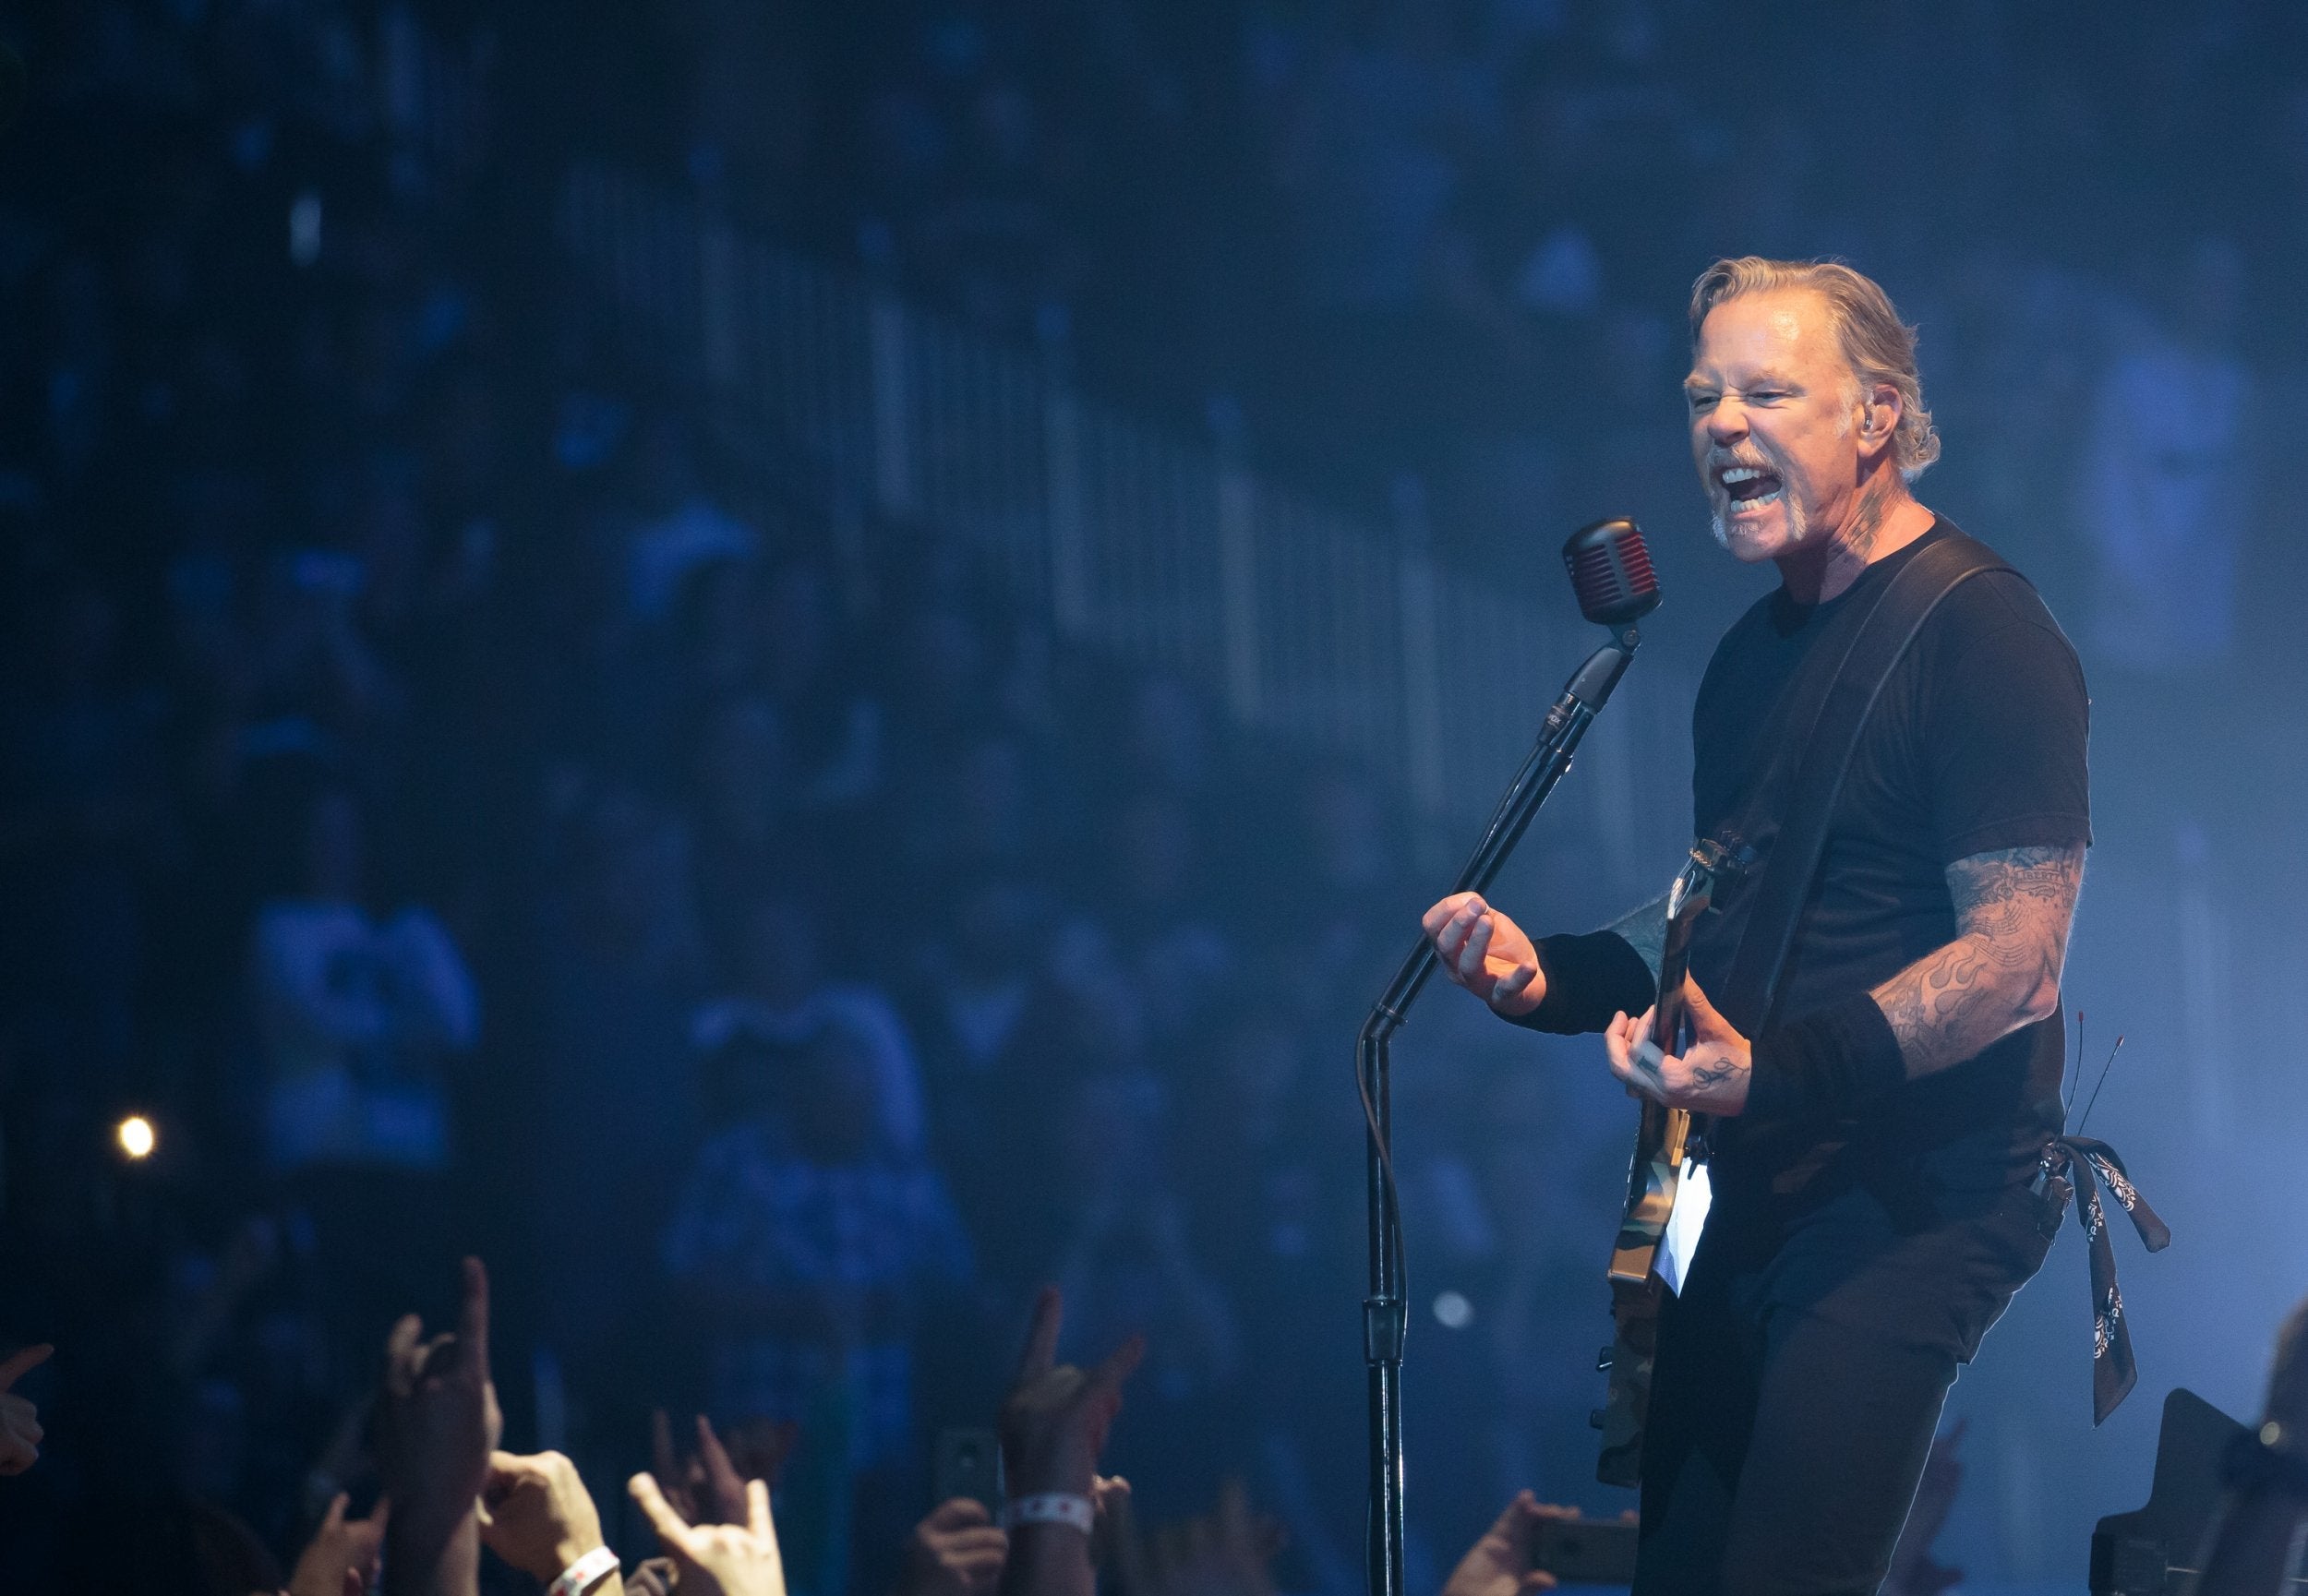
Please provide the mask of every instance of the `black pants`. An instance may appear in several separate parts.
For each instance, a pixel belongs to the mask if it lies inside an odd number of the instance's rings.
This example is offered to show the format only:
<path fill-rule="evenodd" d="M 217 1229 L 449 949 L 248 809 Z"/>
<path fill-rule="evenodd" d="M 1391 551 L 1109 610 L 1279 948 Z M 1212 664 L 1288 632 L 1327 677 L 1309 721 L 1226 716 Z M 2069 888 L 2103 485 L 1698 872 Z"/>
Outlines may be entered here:
<path fill-rule="evenodd" d="M 2025 1187 L 1953 1197 L 1905 1187 L 1885 1194 L 1856 1183 L 1792 1212 L 1772 1198 L 1719 1194 L 1682 1297 L 1665 1304 L 1645 1446 L 1637 1596 L 1849 1596 L 1876 1590 L 1915 1493 L 1948 1388 L 2015 1292 L 2040 1266 L 2060 1215 Z"/>

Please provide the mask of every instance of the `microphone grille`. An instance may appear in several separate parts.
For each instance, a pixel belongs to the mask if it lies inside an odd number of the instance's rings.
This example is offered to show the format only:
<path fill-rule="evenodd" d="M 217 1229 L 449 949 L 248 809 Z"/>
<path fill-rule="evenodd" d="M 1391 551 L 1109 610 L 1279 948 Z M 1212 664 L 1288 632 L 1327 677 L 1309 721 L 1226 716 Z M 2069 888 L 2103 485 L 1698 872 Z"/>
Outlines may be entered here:
<path fill-rule="evenodd" d="M 1610 518 L 1583 527 L 1566 543 L 1563 554 L 1581 613 L 1590 621 L 1607 626 L 1618 626 L 1650 613 L 1661 601 L 1659 583 L 1641 533 L 1630 518 Z"/>

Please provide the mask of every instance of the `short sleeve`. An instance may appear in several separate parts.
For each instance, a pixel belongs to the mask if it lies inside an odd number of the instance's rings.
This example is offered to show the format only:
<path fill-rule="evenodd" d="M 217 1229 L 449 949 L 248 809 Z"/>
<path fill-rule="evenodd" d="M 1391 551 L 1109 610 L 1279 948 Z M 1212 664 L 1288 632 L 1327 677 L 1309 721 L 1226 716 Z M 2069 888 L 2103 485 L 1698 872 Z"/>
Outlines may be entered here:
<path fill-rule="evenodd" d="M 1995 573 L 1966 583 L 1947 600 L 1945 626 L 1934 626 L 1933 658 L 1922 677 L 1929 688 L 1923 757 L 1941 862 L 2013 847 L 2090 845 L 2087 752 L 2089 702 L 2077 654 L 2032 588 L 2016 577 Z"/>

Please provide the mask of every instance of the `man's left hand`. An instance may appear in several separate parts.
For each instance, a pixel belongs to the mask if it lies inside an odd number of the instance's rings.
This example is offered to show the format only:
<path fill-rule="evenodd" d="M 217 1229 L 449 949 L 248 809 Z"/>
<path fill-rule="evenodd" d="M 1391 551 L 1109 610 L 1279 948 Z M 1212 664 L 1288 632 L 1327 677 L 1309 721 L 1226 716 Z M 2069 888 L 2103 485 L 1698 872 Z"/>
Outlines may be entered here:
<path fill-rule="evenodd" d="M 1635 1019 L 1618 1013 L 1604 1035 L 1612 1072 L 1631 1089 L 1670 1108 L 1724 1117 L 1739 1115 L 1748 1098 L 1752 1071 L 1750 1044 L 1717 1013 L 1695 982 L 1686 977 L 1683 994 L 1693 1038 L 1681 1055 L 1665 1054 L 1649 1041 L 1656 1007 Z"/>

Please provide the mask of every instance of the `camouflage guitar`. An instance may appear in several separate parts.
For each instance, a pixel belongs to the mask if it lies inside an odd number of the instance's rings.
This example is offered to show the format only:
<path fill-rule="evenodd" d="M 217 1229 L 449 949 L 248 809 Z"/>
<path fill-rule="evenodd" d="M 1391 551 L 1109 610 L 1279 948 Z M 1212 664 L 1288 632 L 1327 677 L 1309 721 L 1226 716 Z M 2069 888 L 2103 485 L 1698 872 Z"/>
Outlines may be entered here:
<path fill-rule="evenodd" d="M 1629 1175 L 1627 1206 L 1608 1267 L 1617 1338 L 1602 1359 L 1609 1375 L 1606 1403 L 1591 1419 L 1603 1436 L 1596 1478 L 1606 1484 L 1638 1485 L 1663 1284 L 1655 1273 L 1659 1249 L 1677 1199 L 1680 1172 L 1695 1130 L 1692 1114 L 1644 1099 Z M 1670 890 L 1651 1040 L 1666 1053 L 1677 1050 L 1684 1014 L 1682 992 L 1692 930 L 1708 906 L 1730 858 L 1719 845 L 1704 839 L 1696 845 Z"/>

